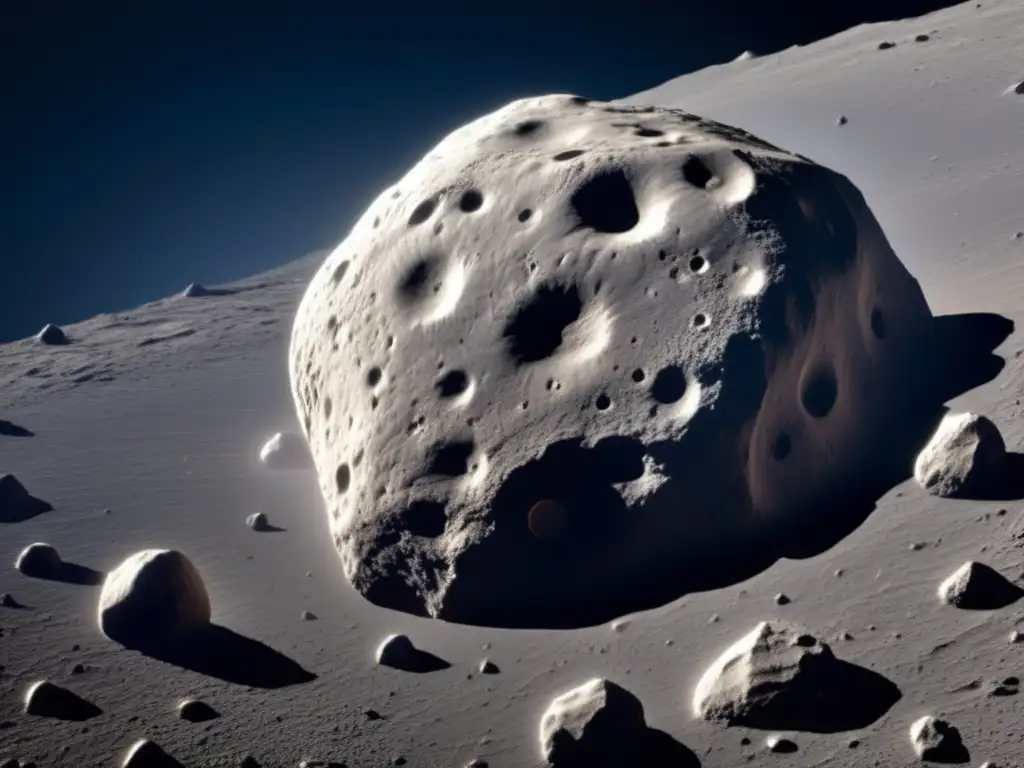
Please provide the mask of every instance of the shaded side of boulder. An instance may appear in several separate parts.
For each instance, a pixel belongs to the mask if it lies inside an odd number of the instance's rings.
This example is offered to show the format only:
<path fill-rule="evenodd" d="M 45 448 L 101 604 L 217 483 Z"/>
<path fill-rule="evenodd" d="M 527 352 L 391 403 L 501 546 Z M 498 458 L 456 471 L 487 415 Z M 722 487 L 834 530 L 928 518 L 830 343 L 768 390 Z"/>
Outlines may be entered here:
<path fill-rule="evenodd" d="M 182 553 L 174 550 L 149 549 L 136 553 L 125 560 L 106 577 L 100 597 L 98 615 L 99 627 L 107 637 L 126 646 L 140 648 L 169 641 L 173 637 L 208 624 L 211 617 L 211 607 L 208 594 L 198 570 Z"/>
<path fill-rule="evenodd" d="M 179 717 L 183 720 L 195 723 L 209 721 L 220 717 L 219 713 L 209 705 L 202 701 L 198 700 L 186 700 L 179 705 L 178 710 Z"/>
<path fill-rule="evenodd" d="M 16 561 L 16 568 L 23 574 L 39 578 L 52 578 L 59 574 L 63 564 L 57 549 L 47 543 L 36 542 L 23 549 Z"/>
<path fill-rule="evenodd" d="M 184 768 L 181 764 L 167 753 L 153 741 L 147 739 L 143 739 L 136 742 L 127 752 L 121 764 L 121 768 Z"/>
<path fill-rule="evenodd" d="M 643 707 L 639 699 L 630 692 L 615 683 L 603 678 L 596 678 L 555 698 L 541 718 L 540 731 L 541 753 L 548 764 L 555 767 L 566 766 L 600 765 L 608 755 L 628 752 L 628 745 L 642 740 L 647 730 Z"/>
<path fill-rule="evenodd" d="M 381 665 L 398 668 L 404 668 L 412 664 L 417 651 L 412 642 L 407 636 L 400 634 L 392 634 L 384 639 L 378 647 L 376 654 L 376 662 Z"/>
<path fill-rule="evenodd" d="M 915 721 L 910 728 L 910 737 L 913 748 L 918 757 L 925 760 L 943 763 L 961 763 L 970 759 L 958 729 L 946 721 L 927 714 Z"/>
<path fill-rule="evenodd" d="M 984 563 L 969 561 L 963 565 L 940 584 L 938 594 L 942 601 L 959 608 L 970 610 L 995 610 L 1009 605 L 1024 596 L 1024 590 L 1015 585 L 994 569 Z"/>
<path fill-rule="evenodd" d="M 102 713 L 98 707 L 68 690 L 44 680 L 34 683 L 28 690 L 25 697 L 25 710 L 27 714 L 64 720 L 80 721 L 89 719 Z"/>
<path fill-rule="evenodd" d="M 992 421 L 983 416 L 967 413 L 946 415 L 932 437 L 916 459 L 914 473 L 916 481 L 931 494 L 942 497 L 956 497 L 973 494 L 983 490 L 998 479 L 1006 454 L 1005 443 L 998 429 Z"/>
<path fill-rule="evenodd" d="M 51 324 L 47 324 L 40 330 L 36 336 L 37 340 L 46 345 L 64 345 L 68 343 L 67 337 L 63 330 L 58 326 Z"/>

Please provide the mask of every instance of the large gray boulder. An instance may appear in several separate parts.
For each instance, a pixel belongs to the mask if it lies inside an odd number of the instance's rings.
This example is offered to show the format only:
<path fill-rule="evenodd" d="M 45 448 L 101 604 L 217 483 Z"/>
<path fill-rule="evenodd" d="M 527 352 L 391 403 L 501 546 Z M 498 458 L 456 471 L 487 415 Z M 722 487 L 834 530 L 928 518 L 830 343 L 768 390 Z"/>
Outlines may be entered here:
<path fill-rule="evenodd" d="M 738 547 L 787 530 L 805 513 L 832 514 L 830 502 L 860 488 L 896 422 L 916 398 L 920 354 L 930 346 L 931 315 L 920 288 L 897 258 L 860 193 L 845 177 L 739 130 L 674 109 L 624 107 L 565 95 L 518 100 L 453 132 L 378 198 L 314 276 L 296 314 L 290 350 L 291 391 L 312 453 L 345 574 L 359 592 L 376 604 L 453 621 L 504 626 L 545 625 L 579 612 L 599 622 L 648 604 L 684 567 L 728 557 Z"/>
<path fill-rule="evenodd" d="M 628 752 L 628 746 L 638 744 L 645 737 L 647 730 L 642 703 L 630 692 L 615 683 L 603 678 L 595 678 L 553 699 L 542 716 L 540 728 L 541 751 L 547 764 L 555 767 L 566 766 L 577 768 L 588 765 L 606 765 L 601 760 L 611 753 Z"/>
<path fill-rule="evenodd" d="M 956 497 L 986 491 L 1000 480 L 1000 471 L 1005 467 L 1006 449 L 1004 441 L 996 425 L 986 417 L 969 413 L 947 414 L 915 461 L 914 474 L 918 483 L 931 494 L 943 497 Z"/>

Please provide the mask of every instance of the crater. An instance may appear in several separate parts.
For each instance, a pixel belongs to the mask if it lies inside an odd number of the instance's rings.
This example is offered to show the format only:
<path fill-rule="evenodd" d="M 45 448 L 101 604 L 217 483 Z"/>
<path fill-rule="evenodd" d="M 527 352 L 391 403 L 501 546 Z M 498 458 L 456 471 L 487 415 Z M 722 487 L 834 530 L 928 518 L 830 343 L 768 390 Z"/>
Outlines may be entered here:
<path fill-rule="evenodd" d="M 471 189 L 464 192 L 460 198 L 459 203 L 459 209 L 465 213 L 470 213 L 478 211 L 483 206 L 483 195 L 477 190 Z"/>
<path fill-rule="evenodd" d="M 632 187 L 625 173 L 620 169 L 602 171 L 585 182 L 571 198 L 571 203 L 581 225 L 602 233 L 616 234 L 626 232 L 634 228 L 639 222 L 640 217 Z"/>
<path fill-rule="evenodd" d="M 816 371 L 808 377 L 804 385 L 801 397 L 801 402 L 805 411 L 814 418 L 823 418 L 829 414 L 835 405 L 838 394 L 838 386 L 835 373 L 830 366 Z"/>
<path fill-rule="evenodd" d="M 886 338 L 887 330 L 885 319 L 880 309 L 876 307 L 872 311 L 870 317 L 870 326 L 873 334 L 877 339 L 882 340 Z"/>
<path fill-rule="evenodd" d="M 584 306 L 577 286 L 543 285 L 516 312 L 506 325 L 503 333 L 510 355 L 519 364 L 535 362 L 551 357 L 562 344 L 564 331 L 580 317 Z"/>
<path fill-rule="evenodd" d="M 436 208 L 437 204 L 436 199 L 429 199 L 420 203 L 413 211 L 408 221 L 409 226 L 416 226 L 425 222 L 432 216 Z"/>
<path fill-rule="evenodd" d="M 437 475 L 449 477 L 458 477 L 469 473 L 469 460 L 475 449 L 474 443 L 469 440 L 459 440 L 450 442 L 437 444 L 431 450 L 428 460 L 427 475 Z"/>
<path fill-rule="evenodd" d="M 567 161 L 578 157 L 584 154 L 584 150 L 575 149 L 561 152 L 553 156 L 554 161 Z"/>
<path fill-rule="evenodd" d="M 788 434 L 784 432 L 780 432 L 773 441 L 770 450 L 772 456 L 776 461 L 781 461 L 787 458 L 790 454 L 792 450 L 792 444 L 791 439 Z"/>
<path fill-rule="evenodd" d="M 414 501 L 400 512 L 400 526 L 414 536 L 433 539 L 443 535 L 447 522 L 447 514 L 445 504 L 434 500 L 423 499 Z"/>
<path fill-rule="evenodd" d="M 695 156 L 690 156 L 684 163 L 682 167 L 683 178 L 692 185 L 702 189 L 707 189 L 714 177 L 714 175 L 703 160 Z"/>
<path fill-rule="evenodd" d="M 336 487 L 339 494 L 343 494 L 346 493 L 350 486 L 351 480 L 351 471 L 347 463 L 342 463 L 337 469 L 335 475 Z"/>
<path fill-rule="evenodd" d="M 514 127 L 513 131 L 516 136 L 523 137 L 528 137 L 537 133 L 545 124 L 539 120 L 527 120 L 519 123 Z"/>
<path fill-rule="evenodd" d="M 672 404 L 682 399 L 686 390 L 686 381 L 683 369 L 677 365 L 670 365 L 660 370 L 656 375 L 651 387 L 651 395 L 656 402 L 663 404 Z"/>
<path fill-rule="evenodd" d="M 422 302 L 431 295 L 432 287 L 440 285 L 443 269 L 443 261 L 438 255 L 430 255 L 419 259 L 408 268 L 400 280 L 397 292 L 400 303 L 405 306 L 409 306 Z"/>
<path fill-rule="evenodd" d="M 350 265 L 350 261 L 344 259 L 334 270 L 331 279 L 332 283 L 336 286 L 344 277 L 348 270 Z"/>
<path fill-rule="evenodd" d="M 435 388 L 439 396 L 443 399 L 448 399 L 460 396 L 468 390 L 470 381 L 468 374 L 462 370 L 451 370 L 435 382 Z"/>

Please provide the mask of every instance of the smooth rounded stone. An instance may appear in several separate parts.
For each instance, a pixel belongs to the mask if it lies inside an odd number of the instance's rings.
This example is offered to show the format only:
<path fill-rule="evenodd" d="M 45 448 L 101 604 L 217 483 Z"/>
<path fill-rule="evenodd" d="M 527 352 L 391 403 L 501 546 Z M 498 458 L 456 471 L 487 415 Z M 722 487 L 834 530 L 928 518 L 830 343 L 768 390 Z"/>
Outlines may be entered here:
<path fill-rule="evenodd" d="M 291 432 L 276 433 L 272 438 L 265 443 L 260 452 L 260 460 L 268 469 L 279 470 L 297 470 L 310 468 L 312 464 L 308 447 L 302 436 Z"/>
<path fill-rule="evenodd" d="M 392 634 L 383 640 L 376 651 L 376 660 L 379 665 L 401 668 L 407 667 L 415 661 L 416 649 L 412 642 L 407 636 L 400 634 Z"/>
<path fill-rule="evenodd" d="M 220 714 L 209 705 L 202 701 L 198 700 L 186 700 L 181 703 L 178 708 L 178 714 L 180 719 L 195 723 L 204 722 L 219 718 Z"/>
<path fill-rule="evenodd" d="M 64 345 L 69 342 L 64 331 L 58 326 L 51 324 L 47 324 L 36 334 L 36 339 L 42 343 L 48 345 Z"/>
<path fill-rule="evenodd" d="M 101 714 L 101 709 L 70 691 L 43 679 L 31 685 L 27 690 L 25 696 L 24 710 L 26 714 L 57 719 L 77 721 L 86 720 Z"/>
<path fill-rule="evenodd" d="M 1024 591 L 1015 585 L 991 567 L 979 562 L 969 561 L 940 583 L 937 596 L 944 602 L 959 608 L 971 610 L 993 610 L 1005 607 L 1024 596 Z"/>
<path fill-rule="evenodd" d="M 914 470 L 915 480 L 929 493 L 942 497 L 956 497 L 973 493 L 984 488 L 998 478 L 999 472 L 1003 467 L 1006 453 L 1005 443 L 997 427 L 986 417 L 968 413 L 946 415 L 934 434 L 916 459 Z"/>
<path fill-rule="evenodd" d="M 257 512 L 250 515 L 246 519 L 246 523 L 248 527 L 257 532 L 266 532 L 270 528 L 268 519 L 265 513 L 261 512 Z"/>
<path fill-rule="evenodd" d="M 946 721 L 927 714 L 915 721 L 910 728 L 910 737 L 913 748 L 918 757 L 924 760 L 939 762 L 961 762 L 966 758 L 967 752 L 964 746 L 958 729 Z"/>
<path fill-rule="evenodd" d="M 894 253 L 858 189 L 843 176 L 740 130 L 675 109 L 614 105 L 564 94 L 518 100 L 453 132 L 376 199 L 311 280 L 295 318 L 289 354 L 291 391 L 312 455 L 345 575 L 366 599 L 389 608 L 463 623 L 514 627 L 596 624 L 677 598 L 686 569 L 733 562 L 743 549 L 788 536 L 807 515 L 829 513 L 883 463 L 879 450 L 920 400 L 933 321 L 921 289 Z"/>
<path fill-rule="evenodd" d="M 100 595 L 98 613 L 99 628 L 108 638 L 130 647 L 140 647 L 171 640 L 174 636 L 191 631 L 208 624 L 211 618 L 210 599 L 199 572 L 186 556 L 176 550 L 146 549 L 130 556 L 107 575 Z"/>
<path fill-rule="evenodd" d="M 541 718 L 540 731 L 541 752 L 548 764 L 555 767 L 593 764 L 600 757 L 629 751 L 627 746 L 640 740 L 647 729 L 643 707 L 638 698 L 617 684 L 603 678 L 596 678 L 555 698 Z"/>
<path fill-rule="evenodd" d="M 786 754 L 798 751 L 798 747 L 796 743 L 790 739 L 780 736 L 770 736 L 766 741 L 766 745 L 769 750 L 774 753 Z"/>
<path fill-rule="evenodd" d="M 181 764 L 173 758 L 154 742 L 148 739 L 141 739 L 134 743 L 125 754 L 121 764 L 121 768 L 182 768 Z"/>
<path fill-rule="evenodd" d="M 22 574 L 39 578 L 52 578 L 60 572 L 63 564 L 57 549 L 47 543 L 36 542 L 23 549 L 16 561 L 15 566 Z"/>

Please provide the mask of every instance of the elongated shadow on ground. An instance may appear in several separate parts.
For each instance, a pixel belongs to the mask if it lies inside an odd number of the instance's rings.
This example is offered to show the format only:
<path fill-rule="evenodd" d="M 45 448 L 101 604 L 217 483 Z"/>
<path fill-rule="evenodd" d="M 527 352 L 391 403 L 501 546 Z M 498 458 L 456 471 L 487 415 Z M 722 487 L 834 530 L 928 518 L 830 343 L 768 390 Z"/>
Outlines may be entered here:
<path fill-rule="evenodd" d="M 89 567 L 69 562 L 62 562 L 54 572 L 46 573 L 30 574 L 35 578 L 49 581 L 53 581 L 82 586 L 98 586 L 102 584 L 105 578 L 105 574 Z"/>
<path fill-rule="evenodd" d="M 0 436 L 17 437 L 30 437 L 35 436 L 33 432 L 25 428 L 6 420 L 0 420 Z"/>
<path fill-rule="evenodd" d="M 276 689 L 309 682 L 316 679 L 316 675 L 306 670 L 290 658 L 262 643 L 239 634 L 220 625 L 209 624 L 173 640 L 158 644 L 135 644 L 134 650 L 161 661 L 228 682 L 255 688 Z"/>
<path fill-rule="evenodd" d="M 602 744 L 599 749 L 575 751 L 556 764 L 556 768 L 632 768 L 636 766 L 662 766 L 674 768 L 700 768 L 701 762 L 694 752 L 665 732 L 655 729 L 649 728 L 633 739 L 623 739 L 613 744 Z"/>
<path fill-rule="evenodd" d="M 51 503 L 32 496 L 28 496 L 18 500 L 16 504 L 3 507 L 0 511 L 0 523 L 11 524 L 25 522 L 45 513 L 55 510 Z"/>
<path fill-rule="evenodd" d="M 407 659 L 390 661 L 388 666 L 401 671 L 418 674 L 424 674 L 439 671 L 450 668 L 451 664 L 438 656 L 427 651 L 419 649 L 413 649 Z"/>

